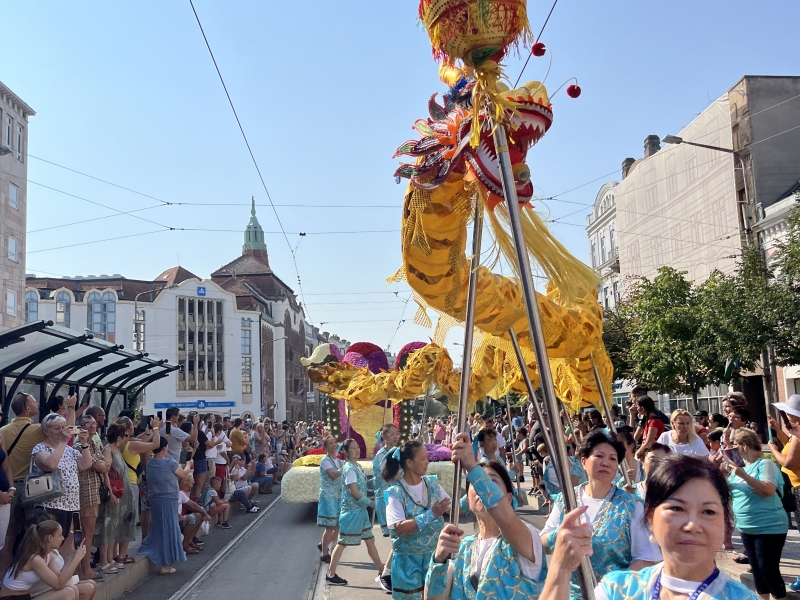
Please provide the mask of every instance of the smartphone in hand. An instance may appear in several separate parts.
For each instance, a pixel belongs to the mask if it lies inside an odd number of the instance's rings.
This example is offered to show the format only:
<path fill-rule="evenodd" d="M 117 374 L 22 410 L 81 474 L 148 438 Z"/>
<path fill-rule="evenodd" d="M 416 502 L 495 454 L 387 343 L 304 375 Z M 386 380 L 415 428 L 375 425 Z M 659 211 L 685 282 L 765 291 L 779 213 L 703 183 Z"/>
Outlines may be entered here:
<path fill-rule="evenodd" d="M 171 422 L 167 422 L 165 426 L 166 433 L 168 436 L 171 432 Z"/>

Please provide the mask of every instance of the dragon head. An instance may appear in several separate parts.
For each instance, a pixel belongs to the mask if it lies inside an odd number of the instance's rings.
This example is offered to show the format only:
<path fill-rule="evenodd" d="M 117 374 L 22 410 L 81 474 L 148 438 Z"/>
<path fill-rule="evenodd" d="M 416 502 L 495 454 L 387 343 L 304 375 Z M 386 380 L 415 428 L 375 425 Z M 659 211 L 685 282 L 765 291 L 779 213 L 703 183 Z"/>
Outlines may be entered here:
<path fill-rule="evenodd" d="M 483 111 L 480 114 L 480 142 L 474 149 L 470 144 L 470 132 L 474 116 L 471 107 L 472 91 L 475 81 L 461 79 L 444 96 L 444 107 L 436 101 L 436 93 L 431 97 L 428 104 L 430 118 L 416 121 L 414 127 L 422 137 L 418 140 L 407 141 L 396 150 L 395 157 L 405 155 L 417 158 L 416 164 L 402 164 L 395 173 L 395 177 L 409 178 L 414 186 L 421 189 L 433 189 L 441 185 L 453 174 L 472 175 L 488 192 L 490 209 L 503 199 L 500 171 L 492 133 L 492 124 Z M 519 88 L 503 91 L 504 98 L 515 104 L 515 110 L 510 112 L 508 128 L 509 150 L 519 203 L 527 203 L 532 199 L 534 190 L 526 160 L 528 149 L 540 140 L 552 123 L 552 110 L 545 87 L 538 82 L 530 82 Z"/>

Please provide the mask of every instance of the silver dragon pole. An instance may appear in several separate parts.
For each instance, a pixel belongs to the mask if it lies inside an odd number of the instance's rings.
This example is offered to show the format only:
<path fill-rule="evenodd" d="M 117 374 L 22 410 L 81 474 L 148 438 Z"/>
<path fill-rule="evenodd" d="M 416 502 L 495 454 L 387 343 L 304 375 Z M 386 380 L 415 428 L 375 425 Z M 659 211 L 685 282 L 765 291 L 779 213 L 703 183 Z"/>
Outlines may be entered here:
<path fill-rule="evenodd" d="M 602 385 L 601 381 L 594 357 L 592 352 L 590 359 L 594 376 L 600 395 L 605 420 L 610 431 L 616 435 L 617 431 L 611 413 L 609 403 Z M 627 486 L 633 485 L 633 482 L 628 471 L 629 467 L 627 459 L 623 459 L 621 467 L 624 478 Z"/>
<path fill-rule="evenodd" d="M 545 344 L 541 319 L 538 309 L 529 258 L 523 235 L 520 211 L 509 153 L 507 137 L 504 126 L 499 125 L 494 128 L 494 140 L 505 198 L 508 208 L 517 261 L 519 266 L 520 280 L 535 354 L 538 365 L 545 406 L 549 415 L 555 416 L 560 414 Z M 578 506 L 570 475 L 570 464 L 565 440 L 559 429 L 554 429 L 553 460 L 559 482 L 564 495 L 565 512 L 570 512 Z M 578 571 L 583 598 L 594 600 L 595 575 L 588 558 L 584 558 Z"/>
<path fill-rule="evenodd" d="M 468 284 L 467 301 L 464 327 L 465 327 L 461 376 L 459 397 L 457 433 L 463 433 L 467 432 L 467 413 L 470 385 L 471 367 L 477 286 L 477 272 L 480 262 L 481 243 L 483 223 L 483 215 L 481 203 L 477 200 L 475 209 L 472 244 L 472 252 Z M 460 494 L 462 474 L 460 464 L 456 462 L 455 467 L 452 501 L 451 521 L 454 525 L 458 526 L 460 517 Z"/>

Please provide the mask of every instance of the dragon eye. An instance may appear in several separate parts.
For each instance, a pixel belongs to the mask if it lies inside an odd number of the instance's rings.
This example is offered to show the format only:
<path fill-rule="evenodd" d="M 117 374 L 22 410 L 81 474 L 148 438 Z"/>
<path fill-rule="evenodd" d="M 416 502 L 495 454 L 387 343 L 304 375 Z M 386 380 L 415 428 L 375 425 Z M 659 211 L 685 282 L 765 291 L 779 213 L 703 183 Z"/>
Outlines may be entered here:
<path fill-rule="evenodd" d="M 520 169 L 516 171 L 515 176 L 516 180 L 521 183 L 527 183 L 530 179 L 531 175 L 530 174 L 530 170 L 526 167 Z"/>

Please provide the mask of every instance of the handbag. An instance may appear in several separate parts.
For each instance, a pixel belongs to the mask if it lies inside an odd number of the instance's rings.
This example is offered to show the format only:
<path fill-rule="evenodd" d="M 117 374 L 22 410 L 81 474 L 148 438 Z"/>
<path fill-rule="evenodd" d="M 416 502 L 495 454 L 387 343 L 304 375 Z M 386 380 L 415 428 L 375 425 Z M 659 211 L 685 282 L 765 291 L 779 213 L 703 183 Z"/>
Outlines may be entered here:
<path fill-rule="evenodd" d="M 108 474 L 110 491 L 118 499 L 123 497 L 124 493 L 124 482 L 120 475 L 113 466 L 111 467 Z"/>
<path fill-rule="evenodd" d="M 64 492 L 64 484 L 61 471 L 58 467 L 48 473 L 44 473 L 37 475 L 33 473 L 34 463 L 34 458 L 32 454 L 29 469 L 29 474 L 25 477 L 23 486 L 21 502 L 23 506 L 29 506 L 45 502 L 56 499 L 62 496 Z"/>

